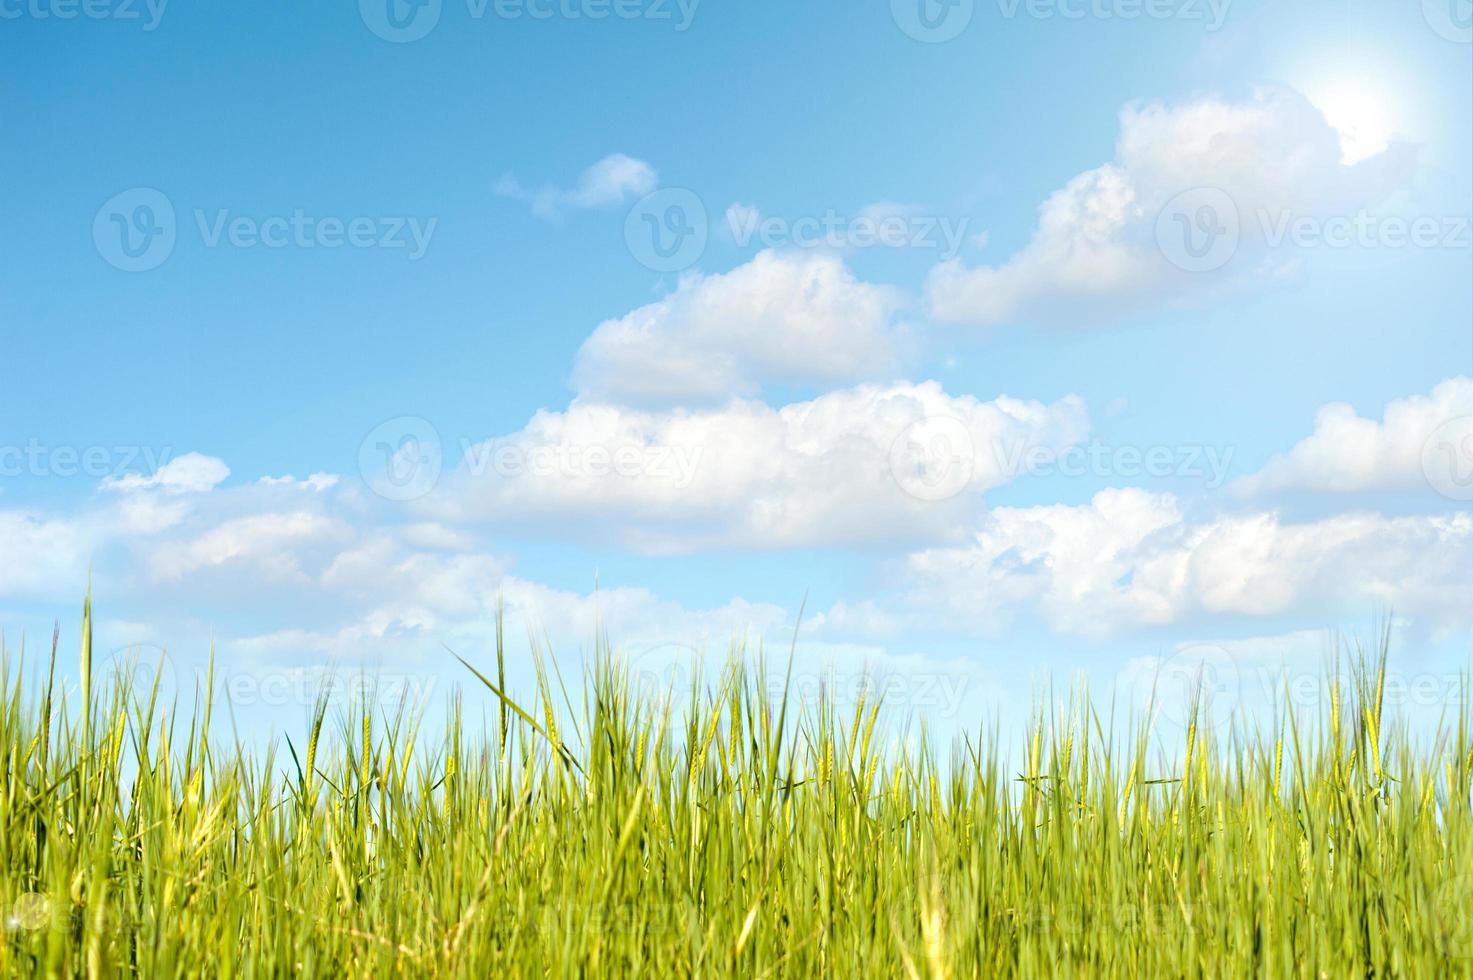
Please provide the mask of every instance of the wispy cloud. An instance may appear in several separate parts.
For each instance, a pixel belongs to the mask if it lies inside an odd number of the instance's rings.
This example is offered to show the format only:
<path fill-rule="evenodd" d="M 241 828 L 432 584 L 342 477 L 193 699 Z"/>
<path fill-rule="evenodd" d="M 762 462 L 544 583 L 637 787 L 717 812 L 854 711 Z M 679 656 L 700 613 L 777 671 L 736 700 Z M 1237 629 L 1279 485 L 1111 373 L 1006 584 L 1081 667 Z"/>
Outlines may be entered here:
<path fill-rule="evenodd" d="M 573 186 L 564 188 L 549 183 L 535 189 L 525 187 L 514 175 L 507 173 L 497 180 L 494 190 L 500 196 L 528 203 L 534 215 L 549 220 L 558 219 L 571 210 L 612 208 L 651 192 L 658 186 L 658 174 L 647 162 L 616 152 L 605 157 L 584 170 Z"/>

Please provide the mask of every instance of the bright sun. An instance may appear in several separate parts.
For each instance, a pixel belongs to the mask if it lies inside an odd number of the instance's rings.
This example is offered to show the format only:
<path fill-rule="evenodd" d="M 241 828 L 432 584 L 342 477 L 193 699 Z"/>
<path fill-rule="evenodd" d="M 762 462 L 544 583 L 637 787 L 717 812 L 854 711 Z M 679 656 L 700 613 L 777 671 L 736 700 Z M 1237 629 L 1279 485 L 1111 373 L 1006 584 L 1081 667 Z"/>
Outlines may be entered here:
<path fill-rule="evenodd" d="M 1302 90 L 1306 96 L 1340 134 L 1343 162 L 1352 164 L 1384 151 L 1398 131 L 1401 121 L 1390 94 L 1376 80 L 1340 77 L 1305 86 Z"/>

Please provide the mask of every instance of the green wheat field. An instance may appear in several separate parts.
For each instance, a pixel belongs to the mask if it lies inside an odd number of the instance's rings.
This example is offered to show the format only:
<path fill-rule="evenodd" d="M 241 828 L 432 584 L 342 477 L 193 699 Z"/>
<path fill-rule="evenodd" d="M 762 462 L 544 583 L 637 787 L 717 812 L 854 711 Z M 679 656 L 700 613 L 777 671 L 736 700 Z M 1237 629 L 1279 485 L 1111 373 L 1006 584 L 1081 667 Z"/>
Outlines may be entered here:
<path fill-rule="evenodd" d="M 1469 818 L 1473 737 L 1466 709 L 1427 737 L 1383 718 L 1385 646 L 1351 659 L 1326 710 L 1306 719 L 1284 709 L 1270 730 L 1192 721 L 1174 745 L 1079 694 L 1047 709 L 1013 741 L 1023 762 L 1009 764 L 993 731 L 942 746 L 885 736 L 878 704 L 800 706 L 775 696 L 791 658 L 774 658 L 772 688 L 747 658 L 662 701 L 638 693 L 606 645 L 579 684 L 539 666 L 533 690 L 506 691 L 504 646 L 466 661 L 467 698 L 486 699 L 485 713 L 450 705 L 447 722 L 425 731 L 414 712 L 318 707 L 278 751 L 253 750 L 224 738 L 210 697 L 165 704 L 157 688 L 92 677 L 90 614 L 83 614 L 80 685 L 63 698 L 55 643 L 32 665 L 18 648 L 5 651 L 0 716 L 0 905 L 6 917 L 0 972 L 13 976 L 908 977 L 1435 977 L 1473 974 L 1473 818 Z M 28 668 L 50 683 L 22 683 Z"/>

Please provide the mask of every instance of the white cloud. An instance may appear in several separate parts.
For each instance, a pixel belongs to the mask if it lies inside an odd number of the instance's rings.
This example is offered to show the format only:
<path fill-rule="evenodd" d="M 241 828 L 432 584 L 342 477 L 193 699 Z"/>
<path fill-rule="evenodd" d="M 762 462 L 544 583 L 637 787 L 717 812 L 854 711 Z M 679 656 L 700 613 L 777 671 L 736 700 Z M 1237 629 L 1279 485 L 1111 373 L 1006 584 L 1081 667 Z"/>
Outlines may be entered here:
<path fill-rule="evenodd" d="M 433 522 L 422 522 L 405 526 L 401 532 L 405 541 L 412 546 L 429 550 L 444 551 L 469 551 L 473 545 L 470 536 L 463 531 Z"/>
<path fill-rule="evenodd" d="M 378 600 L 330 627 L 310 629 L 293 628 L 242 638 L 230 644 L 231 651 L 258 660 L 295 661 L 324 655 L 341 660 L 359 660 L 388 652 L 407 659 L 431 646 L 438 652 L 442 643 L 473 656 L 493 642 L 497 607 L 504 608 L 511 642 L 519 643 L 518 633 L 547 640 L 555 651 L 570 652 L 593 642 L 601 633 L 617 638 L 618 648 L 635 670 L 668 663 L 672 656 L 702 654 L 718 665 L 734 639 L 748 637 L 755 641 L 791 629 L 789 613 L 781 607 L 735 599 L 723 606 L 693 610 L 643 589 L 626 587 L 579 593 L 503 574 L 496 566 L 460 556 L 435 568 L 398 566 L 381 576 L 366 562 L 356 570 L 363 573 L 348 589 Z M 419 591 L 414 577 L 428 571 L 442 582 L 429 596 Z M 336 589 L 347 586 L 339 574 L 329 583 Z M 401 585 L 408 585 L 417 591 L 400 595 Z"/>
<path fill-rule="evenodd" d="M 299 479 L 289 475 L 278 477 L 264 477 L 259 481 L 263 486 L 274 487 L 300 488 L 316 492 L 321 492 L 337 487 L 340 478 L 335 474 L 315 473 L 304 479 Z"/>
<path fill-rule="evenodd" d="M 495 188 L 497 195 L 527 202 L 536 216 L 554 220 L 570 209 L 603 209 L 615 207 L 632 198 L 637 198 L 652 192 L 658 184 L 658 174 L 647 162 L 616 152 L 598 161 L 583 171 L 574 186 L 568 188 L 546 185 L 534 191 L 523 187 L 514 176 L 506 174 L 497 181 Z"/>
<path fill-rule="evenodd" d="M 89 566 L 96 565 L 100 576 L 115 574 L 124 580 L 181 582 L 208 570 L 233 569 L 267 577 L 296 575 L 293 549 L 313 541 L 316 533 L 330 527 L 340 534 L 349 525 L 328 514 L 328 492 L 338 478 L 319 474 L 306 480 L 266 479 L 226 489 L 220 486 L 231 470 L 219 459 L 192 452 L 173 459 L 148 476 L 133 474 L 103 478 L 98 488 L 108 492 L 74 513 L 46 514 L 23 511 L 0 511 L 0 594 L 22 591 L 41 583 L 50 583 L 55 593 L 70 594 L 84 587 Z"/>
<path fill-rule="evenodd" d="M 908 220 L 924 214 L 926 209 L 919 205 L 886 200 L 874 202 L 860 209 L 857 217 L 878 223 L 890 220 Z"/>
<path fill-rule="evenodd" d="M 1427 485 L 1423 469 L 1423 452 L 1429 438 L 1438 427 L 1456 418 L 1473 416 L 1473 377 L 1455 377 L 1439 383 L 1428 396 L 1418 395 L 1388 402 L 1381 420 L 1360 417 L 1348 403 L 1331 403 L 1317 413 L 1314 431 L 1285 454 L 1274 457 L 1260 471 L 1236 482 L 1234 489 L 1245 494 L 1290 490 L 1337 492 L 1425 489 Z"/>
<path fill-rule="evenodd" d="M 103 489 L 121 492 L 135 492 L 155 489 L 174 494 L 208 492 L 229 477 L 231 471 L 222 460 L 195 452 L 191 452 L 173 459 L 161 466 L 151 475 L 129 474 L 105 478 L 102 483 Z"/>
<path fill-rule="evenodd" d="M 564 412 L 539 412 L 521 432 L 472 447 L 441 497 L 431 503 L 449 520 L 544 520 L 578 527 L 580 536 L 608 535 L 641 552 L 680 553 L 715 548 L 780 548 L 948 540 L 980 510 L 979 494 L 1013 478 L 1008 462 L 1024 455 L 1019 448 L 1035 445 L 1058 451 L 1081 440 L 1090 429 L 1082 401 L 1071 396 L 1050 405 L 1004 397 L 988 402 L 947 394 L 935 381 L 920 384 L 864 385 L 775 409 L 761 402 L 737 400 L 717 409 L 652 411 L 576 401 Z M 950 496 L 938 500 L 902 483 L 913 475 L 892 468 L 892 452 L 901 436 L 926 419 L 954 419 L 959 469 Z"/>
<path fill-rule="evenodd" d="M 320 576 L 320 584 L 327 590 L 351 594 L 401 609 L 415 610 L 422 619 L 442 616 L 471 617 L 494 611 L 496 594 L 505 573 L 505 563 L 484 553 L 443 554 L 417 551 L 386 533 L 372 533 L 334 557 Z"/>
<path fill-rule="evenodd" d="M 909 566 L 921 583 L 913 597 L 921 605 L 976 624 L 1002 620 L 1019 608 L 1035 608 L 1058 632 L 1101 636 L 1125 627 L 1173 624 L 1193 614 L 1273 615 L 1318 606 L 1349 606 L 1362 612 L 1379 604 L 1446 623 L 1464 622 L 1473 606 L 1473 517 L 1467 514 L 1394 518 L 1372 513 L 1344 514 L 1309 523 L 1285 524 L 1273 512 L 1189 522 L 1172 495 L 1117 488 L 1098 493 L 1088 505 L 997 509 L 988 515 L 971 545 L 913 554 Z"/>
<path fill-rule="evenodd" d="M 200 571 L 223 566 L 246 567 L 255 575 L 274 580 L 300 580 L 306 577 L 299 560 L 298 549 L 315 546 L 324 546 L 351 536 L 351 530 L 344 522 L 308 510 L 280 513 L 262 513 L 232 518 L 194 537 L 163 543 L 152 551 L 152 572 L 158 578 L 169 582 Z"/>
<path fill-rule="evenodd" d="M 1022 318 L 1075 321 L 1204 298 L 1241 279 L 1277 275 L 1292 258 L 1287 252 L 1267 261 L 1265 243 L 1283 215 L 1313 216 L 1373 205 L 1406 179 L 1414 162 L 1410 148 L 1399 144 L 1350 166 L 1342 162 L 1340 133 L 1298 92 L 1278 88 L 1258 90 L 1246 103 L 1205 98 L 1171 107 L 1158 102 L 1124 109 L 1114 161 L 1073 178 L 1039 207 L 1039 222 L 1029 243 L 1001 265 L 970 267 L 960 259 L 939 264 L 928 278 L 927 291 L 931 311 L 942 321 L 987 326 Z M 1236 255 L 1217 275 L 1182 270 L 1169 260 L 1173 245 L 1157 238 L 1157 219 L 1174 196 L 1202 188 L 1221 190 L 1237 211 L 1241 236 Z"/>
<path fill-rule="evenodd" d="M 53 600 L 58 596 L 75 596 L 84 588 L 89 551 L 89 542 L 85 527 L 75 521 L 20 511 L 0 511 L 0 596 L 27 595 Z"/>
<path fill-rule="evenodd" d="M 709 403 L 757 392 L 765 383 L 818 384 L 851 382 L 890 374 L 901 368 L 908 345 L 906 330 L 895 321 L 902 302 L 896 289 L 859 282 L 836 255 L 824 253 L 791 254 L 765 251 L 728 274 L 686 277 L 670 296 L 600 325 L 580 348 L 574 368 L 574 386 L 586 398 L 637 405 Z"/>
<path fill-rule="evenodd" d="M 622 491 L 617 481 L 536 480 L 500 490 L 485 507 L 524 526 L 541 505 L 559 521 L 577 513 L 625 529 L 630 540 L 653 550 L 893 541 L 910 533 L 946 539 L 956 527 L 981 527 L 968 543 L 916 553 L 895 583 L 907 602 L 859 598 L 808 614 L 799 641 L 800 671 L 812 684 L 855 683 L 872 664 L 901 683 L 896 703 L 944 713 L 984 689 L 968 666 L 892 648 L 917 642 L 919 616 L 972 635 L 989 633 L 1019 614 L 1037 613 L 1061 633 L 1095 635 L 1219 616 L 1359 618 L 1382 604 L 1434 625 L 1466 623 L 1473 590 L 1473 516 L 1390 518 L 1374 514 L 1350 514 L 1288 525 L 1270 512 L 1190 521 L 1175 498 L 1132 490 L 1105 491 L 1087 505 L 1000 509 L 980 517 L 977 493 L 1008 475 L 981 451 L 968 490 L 955 501 L 927 503 L 898 493 L 884 461 L 890 433 L 937 412 L 960 419 L 980 447 L 997 438 L 1063 438 L 1086 425 L 1080 406 L 953 398 L 930 384 L 853 389 L 778 410 L 743 402 L 713 413 L 631 413 L 606 406 L 580 406 L 534 420 L 535 438 L 651 439 L 684 425 L 719 430 L 732 457 L 692 495 L 665 494 L 658 481 Z M 497 600 L 505 600 L 516 634 L 531 626 L 558 650 L 587 649 L 600 628 L 656 680 L 695 658 L 717 667 L 734 637 L 786 648 L 795 607 L 741 600 L 694 609 L 636 587 L 575 592 L 517 577 L 508 562 L 455 524 L 385 525 L 346 504 L 344 492 L 258 481 L 206 495 L 131 494 L 74 522 L 0 511 L 0 554 L 42 556 L 42 561 L 0 564 L 0 595 L 75 594 L 81 590 L 90 550 L 122 541 L 100 564 L 99 589 L 132 620 L 146 619 L 151 594 L 164 591 L 167 607 L 207 619 L 223 613 L 234 626 L 221 643 L 234 670 L 258 665 L 372 661 L 399 666 L 442 655 L 441 642 L 472 655 L 489 649 Z M 150 529 L 116 520 L 117 509 L 152 496 L 168 501 L 176 520 Z"/>

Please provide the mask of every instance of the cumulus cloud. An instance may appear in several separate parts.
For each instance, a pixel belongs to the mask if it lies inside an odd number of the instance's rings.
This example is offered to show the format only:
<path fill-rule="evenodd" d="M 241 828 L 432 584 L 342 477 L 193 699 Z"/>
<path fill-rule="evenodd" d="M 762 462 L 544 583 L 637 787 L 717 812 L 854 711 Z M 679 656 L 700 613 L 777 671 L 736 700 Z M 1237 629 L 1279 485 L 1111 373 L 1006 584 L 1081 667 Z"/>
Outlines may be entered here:
<path fill-rule="evenodd" d="M 895 320 L 902 303 L 898 290 L 857 280 L 837 256 L 827 253 L 782 253 L 768 250 L 727 274 L 687 276 L 670 296 L 600 325 L 579 350 L 573 373 L 574 385 L 583 398 L 634 405 L 715 403 L 734 395 L 753 395 L 766 383 L 821 384 L 852 382 L 893 373 L 902 365 L 908 344 L 906 329 Z"/>
<path fill-rule="evenodd" d="M 376 557 L 391 554 L 390 567 L 359 564 L 350 583 L 340 563 L 328 580 L 333 589 L 346 588 L 364 602 L 339 623 L 319 628 L 277 630 L 236 640 L 230 649 L 251 657 L 290 661 L 326 656 L 336 659 L 358 659 L 368 651 L 407 651 L 445 643 L 458 650 L 479 651 L 494 640 L 498 607 L 514 631 L 528 632 L 564 651 L 585 647 L 602 633 L 617 638 L 620 650 L 635 668 L 663 669 L 674 658 L 709 654 L 716 663 L 733 641 L 748 637 L 754 641 L 791 627 L 790 614 L 780 606 L 735 600 L 719 606 L 695 610 L 638 587 L 620 587 L 584 593 L 556 588 L 506 573 L 499 563 L 476 555 L 425 559 L 396 552 L 391 545 Z M 439 583 L 427 589 L 418 584 L 425 572 Z M 369 556 L 345 556 L 349 565 Z"/>
<path fill-rule="evenodd" d="M 164 580 L 176 580 L 201 570 L 229 565 L 249 567 L 253 573 L 275 579 L 298 579 L 304 575 L 298 561 L 297 551 L 305 546 L 325 544 L 348 537 L 350 530 L 344 523 L 311 511 L 255 514 L 230 519 L 194 537 L 162 544 L 154 550 L 152 562 L 154 576 Z"/>
<path fill-rule="evenodd" d="M 1334 403 L 1324 406 L 1317 415 L 1313 432 L 1287 452 L 1270 460 L 1260 471 L 1237 481 L 1233 489 L 1245 494 L 1299 490 L 1326 492 L 1350 492 L 1425 489 L 1427 485 L 1423 467 L 1424 449 L 1435 430 L 1451 420 L 1473 416 L 1473 377 L 1455 377 L 1439 383 L 1429 395 L 1417 395 L 1387 403 L 1381 420 L 1361 417 L 1350 404 Z"/>
<path fill-rule="evenodd" d="M 98 486 L 108 493 L 73 511 L 53 513 L 20 509 L 0 511 L 0 596 L 31 595 L 52 599 L 84 590 L 89 570 L 94 565 L 105 575 L 121 558 L 128 566 L 126 574 L 173 580 L 210 565 L 230 562 L 232 555 L 244 559 L 266 557 L 280 537 L 253 523 L 216 526 L 243 510 L 251 515 L 246 521 L 259 521 L 267 496 L 247 489 L 227 490 L 218 487 L 231 472 L 222 460 L 192 452 L 171 460 L 148 476 L 135 474 L 107 477 Z"/>
<path fill-rule="evenodd" d="M 500 196 L 526 202 L 537 216 L 547 219 L 556 219 L 572 209 L 603 209 L 616 207 L 630 199 L 640 197 L 653 191 L 658 184 L 658 174 L 647 162 L 620 153 L 607 156 L 585 169 L 572 187 L 564 188 L 549 184 L 535 190 L 526 189 L 512 174 L 503 175 L 495 184 L 495 191 Z"/>
<path fill-rule="evenodd" d="M 1223 516 L 1196 522 L 1186 519 L 1175 496 L 1130 489 L 1100 491 L 1089 504 L 997 509 L 987 516 L 972 542 L 963 547 L 933 549 L 912 555 L 908 565 L 921 584 L 913 598 L 972 623 L 1006 618 L 1012 610 L 1033 608 L 1061 633 L 1103 635 L 1122 628 L 1176 623 L 1193 614 L 1265 616 L 1316 606 L 1371 608 L 1379 604 L 1446 623 L 1465 622 L 1473 602 L 1473 517 L 1467 514 L 1394 518 L 1372 513 L 1343 514 L 1308 523 L 1286 524 L 1274 513 Z"/>
<path fill-rule="evenodd" d="M 53 600 L 59 595 L 74 595 L 82 586 L 88 559 L 88 536 L 84 526 L 73 520 L 22 511 L 0 511 L 0 596 L 37 596 Z"/>
<path fill-rule="evenodd" d="M 928 279 L 927 296 L 934 315 L 941 321 L 987 326 L 1023 318 L 1076 321 L 1206 298 L 1238 278 L 1280 275 L 1289 256 L 1268 257 L 1267 248 L 1286 218 L 1320 216 L 1373 205 L 1406 181 L 1415 163 L 1411 148 L 1400 143 L 1349 166 L 1343 160 L 1341 135 L 1303 95 L 1285 88 L 1267 88 L 1242 103 L 1209 97 L 1177 105 L 1154 103 L 1127 107 L 1122 113 L 1114 161 L 1076 176 L 1043 203 L 1031 241 L 1001 265 L 970 266 L 958 259 L 937 265 Z M 1218 269 L 1190 267 L 1186 235 L 1192 235 L 1193 249 L 1215 242 L 1237 243 Z"/>
<path fill-rule="evenodd" d="M 606 406 L 579 406 L 541 418 L 537 438 L 578 440 L 590 433 L 640 444 L 678 426 L 741 426 L 724 446 L 735 454 L 698 494 L 666 496 L 658 480 L 621 492 L 616 481 L 584 483 L 550 477 L 492 490 L 478 505 L 525 526 L 541 505 L 559 521 L 578 513 L 630 529 L 637 544 L 674 550 L 698 546 L 747 547 L 895 540 L 897 528 L 947 540 L 959 526 L 975 530 L 966 541 L 914 553 L 893 583 L 904 599 L 858 597 L 809 614 L 800 637 L 800 667 L 815 685 L 857 681 L 873 665 L 901 680 L 900 700 L 941 697 L 952 706 L 967 692 L 904 684 L 925 672 L 954 680 L 967 670 L 892 648 L 910 644 L 923 617 L 961 633 L 987 634 L 1017 615 L 1037 614 L 1060 633 L 1092 636 L 1174 623 L 1188 629 L 1201 617 L 1356 616 L 1383 605 L 1431 624 L 1466 624 L 1473 589 L 1473 516 L 1397 518 L 1361 513 L 1290 525 L 1271 512 L 1189 519 L 1174 496 L 1131 490 L 1103 491 L 1086 505 L 1003 508 L 982 515 L 977 492 L 1010 475 L 983 450 L 955 502 L 917 499 L 896 485 L 882 451 L 891 432 L 939 411 L 958 421 L 980 448 L 995 438 L 1064 438 L 1086 422 L 1078 405 L 954 399 L 934 384 L 857 388 L 781 410 L 743 402 L 717 413 L 629 413 Z M 493 643 L 495 610 L 504 601 L 518 634 L 525 625 L 563 651 L 583 648 L 603 630 L 653 678 L 682 680 L 693 663 L 716 666 L 734 637 L 784 647 L 793 628 L 793 607 L 743 600 L 693 608 L 633 586 L 578 593 L 516 576 L 511 562 L 456 522 L 388 523 L 332 487 L 316 489 L 307 481 L 255 482 L 206 494 L 104 497 L 105 508 L 74 520 L 0 511 L 0 554 L 38 557 L 0 568 L 0 596 L 65 594 L 80 590 L 92 549 L 123 541 L 99 566 L 101 590 L 115 602 L 132 595 L 128 617 L 139 620 L 156 595 L 203 618 L 222 611 L 233 622 L 221 645 L 232 667 L 374 661 L 401 664 L 442 654 L 442 642 L 473 655 Z M 178 509 L 168 525 L 147 529 L 117 520 L 118 508 L 152 496 Z"/>
<path fill-rule="evenodd" d="M 334 556 L 319 578 L 325 588 L 383 601 L 391 598 L 395 603 L 444 615 L 465 616 L 484 612 L 490 608 L 505 572 L 505 562 L 487 553 L 441 553 L 420 551 L 401 536 L 385 533 L 370 534 Z"/>
<path fill-rule="evenodd" d="M 636 694 L 660 701 L 715 676 L 735 653 L 754 664 L 764 651 L 783 650 L 783 661 L 769 663 L 767 695 L 775 699 L 786 694 L 800 705 L 824 696 L 852 705 L 862 695 L 870 705 L 883 700 L 883 717 L 903 720 L 921 712 L 933 720 L 957 720 L 966 704 L 976 712 L 984 701 L 998 694 L 982 666 L 966 657 L 938 658 L 871 643 L 840 640 L 833 619 L 845 617 L 844 609 L 809 615 L 798 632 L 790 674 L 785 659 L 796 628 L 792 608 L 734 598 L 724 604 L 694 608 L 633 586 L 576 593 L 509 575 L 500 579 L 483 610 L 451 617 L 391 601 L 345 623 L 318 629 L 283 629 L 226 642 L 226 659 L 248 676 L 265 668 L 274 675 L 311 668 L 325 659 L 339 666 L 365 662 L 389 652 L 398 664 L 418 664 L 416 673 L 401 676 L 429 680 L 429 663 L 415 654 L 428 650 L 444 658 L 441 643 L 477 662 L 486 663 L 496 642 L 495 605 L 504 607 L 511 644 L 526 632 L 540 648 L 565 655 L 580 649 L 586 657 L 595 637 L 609 637 L 616 657 L 626 666 Z M 531 683 L 529 658 L 512 656 L 507 663 L 512 685 Z"/>
<path fill-rule="evenodd" d="M 432 503 L 449 520 L 576 521 L 581 534 L 606 534 L 639 551 L 666 553 L 722 548 L 785 548 L 947 540 L 970 522 L 980 507 L 979 495 L 1014 478 L 1009 462 L 1024 456 L 1019 447 L 1038 446 L 1057 452 L 1085 438 L 1090 422 L 1082 401 L 1072 396 L 1051 404 L 1002 397 L 989 401 L 947 394 L 936 381 L 919 384 L 861 385 L 779 408 L 743 399 L 712 409 L 639 410 L 579 400 L 562 412 L 539 412 L 522 431 L 472 447 L 442 495 Z M 934 465 L 936 473 L 913 471 L 908 434 L 920 442 L 921 465 Z M 924 481 L 933 475 L 945 481 L 938 494 Z"/>
<path fill-rule="evenodd" d="M 278 477 L 264 476 L 259 482 L 262 486 L 273 487 L 294 487 L 319 492 L 325 491 L 337 486 L 340 478 L 334 474 L 316 473 L 304 479 L 299 479 L 290 475 Z"/>
<path fill-rule="evenodd" d="M 173 459 L 161 466 L 152 475 L 128 474 L 106 478 L 102 483 L 102 489 L 125 493 L 152 490 L 158 490 L 173 494 L 208 492 L 230 476 L 230 470 L 222 460 L 195 452 L 191 452 Z"/>

